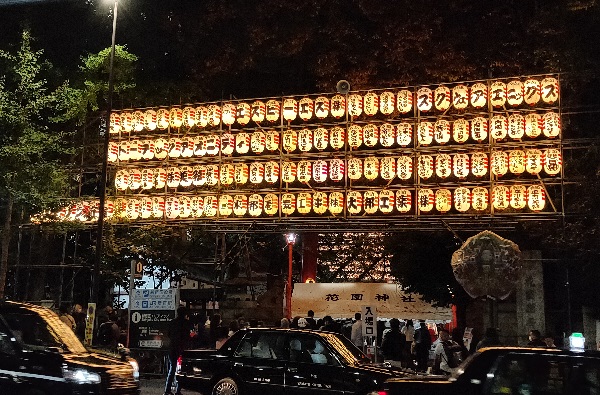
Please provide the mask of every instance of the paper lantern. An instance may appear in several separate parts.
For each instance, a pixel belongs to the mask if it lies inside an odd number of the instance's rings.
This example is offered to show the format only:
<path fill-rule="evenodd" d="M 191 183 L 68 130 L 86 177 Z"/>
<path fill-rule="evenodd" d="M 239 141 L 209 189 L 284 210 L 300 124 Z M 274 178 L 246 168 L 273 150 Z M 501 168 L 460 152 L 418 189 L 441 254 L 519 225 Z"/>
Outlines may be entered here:
<path fill-rule="evenodd" d="M 404 180 L 408 180 L 412 178 L 413 172 L 413 164 L 412 157 L 408 156 L 400 156 L 397 160 L 397 175 L 399 179 Z"/>
<path fill-rule="evenodd" d="M 264 102 L 260 101 L 256 100 L 258 101 L 254 101 L 251 107 L 251 120 L 258 124 L 264 122 L 266 114 L 266 106 Z"/>
<path fill-rule="evenodd" d="M 379 159 L 376 157 L 367 157 L 364 161 L 364 168 L 363 172 L 366 179 L 368 180 L 372 180 L 376 179 L 379 175 Z"/>
<path fill-rule="evenodd" d="M 210 186 L 214 186 L 218 184 L 220 173 L 219 175 L 219 170 L 220 170 L 218 165 L 207 165 L 206 168 L 206 185 Z"/>
<path fill-rule="evenodd" d="M 236 120 L 239 125 L 244 126 L 248 124 L 251 118 L 252 112 L 251 108 L 249 104 L 244 102 L 241 102 L 237 104 L 236 111 Z"/>
<path fill-rule="evenodd" d="M 361 193 L 357 191 L 348 191 L 347 196 L 347 202 L 346 204 L 347 208 L 347 212 L 351 215 L 356 215 L 361 213 L 363 206 L 363 198 Z"/>
<path fill-rule="evenodd" d="M 512 139 L 519 140 L 523 138 L 525 131 L 525 120 L 523 116 L 519 114 L 511 114 L 508 118 L 508 137 Z"/>
<path fill-rule="evenodd" d="M 363 205 L 366 214 L 373 214 L 377 213 L 379 206 L 379 193 L 375 191 L 369 190 L 364 192 L 363 201 Z"/>
<path fill-rule="evenodd" d="M 180 196 L 179 199 L 179 217 L 182 218 L 189 218 L 191 214 L 191 198 L 187 196 Z"/>
<path fill-rule="evenodd" d="M 526 169 L 528 173 L 535 175 L 540 173 L 543 168 L 542 159 L 542 151 L 537 149 L 530 149 L 526 151 Z"/>
<path fill-rule="evenodd" d="M 147 219 L 153 216 L 152 215 L 153 199 L 150 197 L 141 197 L 140 215 L 142 219 Z"/>
<path fill-rule="evenodd" d="M 528 137 L 533 138 L 537 138 L 542 132 L 543 126 L 542 115 L 534 113 L 529 113 L 524 117 L 525 121 L 525 133 Z"/>
<path fill-rule="evenodd" d="M 222 107 L 222 121 L 224 125 L 230 126 L 234 124 L 236 120 L 236 113 L 237 109 L 235 105 L 231 103 L 225 103 Z"/>
<path fill-rule="evenodd" d="M 304 192 L 300 192 L 297 197 L 296 204 L 297 211 L 301 214 L 309 214 L 312 209 L 312 196 L 310 193 Z"/>
<path fill-rule="evenodd" d="M 425 188 L 419 190 L 417 195 L 417 199 L 418 209 L 422 212 L 429 212 L 433 209 L 435 201 L 435 195 L 432 189 Z"/>
<path fill-rule="evenodd" d="M 115 200 L 115 213 L 118 217 L 118 219 L 125 219 L 127 216 L 127 202 L 128 200 L 123 198 L 119 198 Z"/>
<path fill-rule="evenodd" d="M 321 151 L 327 148 L 329 141 L 329 133 L 327 129 L 321 127 L 314 130 L 314 146 L 317 150 Z"/>
<path fill-rule="evenodd" d="M 509 171 L 514 174 L 518 175 L 523 173 L 525 171 L 526 163 L 526 156 L 524 151 L 520 150 L 512 150 L 508 152 L 509 164 Z"/>
<path fill-rule="evenodd" d="M 362 145 L 363 141 L 363 130 L 361 126 L 356 124 L 353 124 L 348 127 L 348 144 L 351 148 L 356 149 L 360 147 Z"/>
<path fill-rule="evenodd" d="M 397 125 L 397 144 L 404 147 L 409 146 L 412 142 L 413 129 L 411 123 L 403 122 Z"/>
<path fill-rule="evenodd" d="M 234 180 L 235 171 L 235 167 L 234 165 L 230 163 L 226 163 L 221 165 L 219 177 L 220 177 L 220 181 L 221 185 L 228 186 L 233 184 Z"/>
<path fill-rule="evenodd" d="M 533 106 L 537 104 L 540 100 L 541 96 L 541 89 L 540 82 L 535 79 L 528 79 L 523 83 L 524 89 L 524 100 L 528 105 Z"/>
<path fill-rule="evenodd" d="M 147 139 L 149 140 L 141 140 L 138 146 L 139 155 L 141 155 L 141 159 L 148 160 L 154 159 L 155 155 L 155 140 L 151 140 Z"/>
<path fill-rule="evenodd" d="M 259 184 L 263 182 L 264 178 L 265 169 L 264 168 L 264 164 L 259 162 L 254 162 L 250 164 L 249 175 L 250 182 L 253 184 Z"/>
<path fill-rule="evenodd" d="M 507 85 L 507 101 L 509 105 L 514 107 L 521 105 L 523 101 L 524 88 L 522 82 L 518 80 L 512 80 Z"/>
<path fill-rule="evenodd" d="M 196 165 L 194 166 L 193 167 L 193 177 L 192 184 L 195 186 L 202 186 L 206 184 L 206 166 L 204 165 Z"/>
<path fill-rule="evenodd" d="M 113 217 L 114 216 L 115 206 L 115 201 L 111 199 L 107 199 L 106 201 L 105 214 L 105 219 L 109 219 Z M 97 217 L 99 218 L 99 213 Z"/>
<path fill-rule="evenodd" d="M 170 126 L 176 128 L 180 128 L 183 123 L 183 110 L 178 107 L 174 107 L 170 109 L 169 118 Z"/>
<path fill-rule="evenodd" d="M 348 97 L 348 114 L 353 117 L 357 117 L 361 115 L 363 111 L 363 97 L 359 94 L 357 94 L 353 93 L 355 94 L 350 94 Z"/>
<path fill-rule="evenodd" d="M 508 170 L 509 166 L 509 157 L 507 153 L 502 151 L 497 151 L 492 153 L 490 161 L 490 165 L 492 173 L 497 176 L 500 177 L 506 174 Z"/>
<path fill-rule="evenodd" d="M 376 124 L 368 124 L 364 126 L 363 131 L 363 138 L 364 142 L 367 147 L 375 147 L 377 144 L 379 140 L 379 130 Z"/>
<path fill-rule="evenodd" d="M 346 109 L 346 104 L 345 97 L 341 95 L 337 94 L 338 95 L 333 96 L 330 103 L 331 107 L 330 109 L 331 113 L 332 116 L 337 119 L 341 118 L 345 115 Z"/>
<path fill-rule="evenodd" d="M 250 145 L 251 149 L 255 154 L 259 154 L 263 153 L 265 149 L 266 139 L 265 134 L 261 131 L 255 131 L 251 134 L 251 138 Z"/>
<path fill-rule="evenodd" d="M 155 174 L 154 169 L 150 169 L 146 168 L 141 170 L 141 185 L 142 189 L 147 190 L 152 189 L 154 188 L 155 180 Z"/>
<path fill-rule="evenodd" d="M 436 110 L 441 111 L 446 111 L 450 107 L 451 101 L 451 91 L 447 86 L 441 85 L 435 89 L 434 94 L 434 103 Z"/>
<path fill-rule="evenodd" d="M 129 170 L 129 184 L 128 186 L 130 190 L 135 191 L 141 188 L 141 170 L 136 168 Z"/>
<path fill-rule="evenodd" d="M 157 128 L 161 130 L 165 130 L 169 127 L 170 119 L 170 115 L 169 110 L 164 108 L 161 108 L 156 111 L 157 117 Z"/>
<path fill-rule="evenodd" d="M 206 136 L 206 154 L 210 156 L 214 156 L 218 155 L 220 148 L 220 141 L 221 141 L 218 135 L 212 134 Z"/>
<path fill-rule="evenodd" d="M 199 196 L 193 196 L 192 195 L 190 204 L 191 208 L 191 212 L 190 216 L 194 218 L 201 218 L 204 213 L 204 198 Z"/>
<path fill-rule="evenodd" d="M 456 177 L 460 179 L 466 178 L 468 176 L 469 172 L 470 165 L 469 160 L 469 156 L 463 153 L 459 153 L 454 155 L 453 162 L 453 172 Z"/>
<path fill-rule="evenodd" d="M 179 168 L 180 172 L 180 181 L 179 185 L 186 188 L 191 186 L 194 178 L 193 166 L 182 166 Z"/>
<path fill-rule="evenodd" d="M 418 124 L 417 131 L 417 140 L 418 144 L 422 146 L 426 146 L 431 144 L 433 140 L 434 130 L 434 123 L 425 121 Z"/>
<path fill-rule="evenodd" d="M 455 189 L 454 194 L 454 206 L 456 210 L 463 213 L 468 211 L 471 206 L 471 193 L 469 189 L 464 187 L 460 187 Z"/>
<path fill-rule="evenodd" d="M 401 114 L 407 114 L 412 110 L 413 106 L 413 95 L 411 91 L 407 90 L 400 90 L 396 97 L 396 106 L 398 110 Z M 429 110 L 431 107 L 431 96 L 428 96 L 427 91 L 428 87 L 423 89 L 427 89 L 421 93 L 424 95 L 423 100 L 427 101 L 429 98 Z M 427 103 L 428 102 L 424 103 L 425 108 L 427 108 Z"/>
<path fill-rule="evenodd" d="M 443 145 L 449 142 L 451 136 L 450 123 L 448 120 L 440 119 L 434 123 L 434 135 L 435 141 L 439 144 Z"/>
<path fill-rule="evenodd" d="M 204 197 L 204 215 L 207 217 L 211 218 L 216 216 L 218 211 L 218 200 L 217 196 L 209 195 Z"/>
<path fill-rule="evenodd" d="M 379 97 L 379 111 L 384 115 L 389 116 L 394 112 L 395 108 L 395 97 L 394 92 L 386 91 L 381 93 Z"/>
<path fill-rule="evenodd" d="M 288 129 L 283 132 L 283 149 L 288 152 L 292 152 L 296 150 L 298 145 L 298 133 L 293 129 Z"/>
<path fill-rule="evenodd" d="M 278 213 L 279 209 L 279 200 L 278 196 L 272 193 L 269 193 L 264 196 L 263 203 L 263 208 L 266 215 L 272 216 Z"/>
<path fill-rule="evenodd" d="M 312 197 L 312 208 L 315 213 L 321 215 L 325 213 L 327 211 L 328 207 L 328 196 L 326 193 L 322 192 L 315 192 Z"/>
<path fill-rule="evenodd" d="M 251 143 L 251 138 L 250 134 L 244 132 L 240 132 L 235 135 L 235 143 L 232 135 L 230 141 L 231 146 L 226 152 L 233 151 L 233 146 L 235 146 L 235 149 L 238 154 L 243 155 L 247 154 L 249 152 Z M 229 155 L 224 151 L 225 147 L 222 146 L 223 154 Z"/>
<path fill-rule="evenodd" d="M 307 152 L 311 150 L 313 146 L 313 134 L 311 130 L 306 128 L 301 130 L 298 133 L 298 146 L 301 152 Z"/>
<path fill-rule="evenodd" d="M 179 158 L 181 155 L 182 147 L 182 143 L 181 139 L 177 138 L 169 138 L 167 143 L 168 145 L 168 154 L 169 158 Z"/>
<path fill-rule="evenodd" d="M 294 213 L 296 209 L 296 196 L 293 194 L 289 193 L 285 193 L 281 195 L 281 209 L 282 213 L 286 215 L 290 215 Z"/>
<path fill-rule="evenodd" d="M 433 175 L 434 167 L 434 158 L 430 155 L 420 155 L 418 158 L 418 174 L 421 179 L 429 179 Z"/>
<path fill-rule="evenodd" d="M 379 97 L 376 93 L 372 92 L 368 92 L 364 97 L 364 111 L 367 116 L 372 116 L 376 114 L 378 110 L 379 106 Z"/>
<path fill-rule="evenodd" d="M 522 209 L 526 206 L 527 202 L 527 191 L 525 186 L 521 185 L 511 185 L 510 188 L 510 206 L 515 209 Z"/>
<path fill-rule="evenodd" d="M 488 206 L 489 197 L 488 190 L 482 187 L 476 187 L 472 189 L 471 197 L 472 201 L 471 206 L 477 211 L 483 211 L 487 210 Z"/>
<path fill-rule="evenodd" d="M 508 129 L 508 121 L 506 117 L 502 115 L 494 115 L 490 121 L 490 136 L 496 140 L 502 140 L 507 137 Z"/>
<path fill-rule="evenodd" d="M 551 77 L 547 77 L 542 80 L 540 86 L 541 84 L 541 98 L 544 103 L 549 104 L 554 104 L 558 100 L 559 96 L 559 88 L 558 79 Z"/>
<path fill-rule="evenodd" d="M 219 215 L 222 216 L 226 217 L 232 214 L 233 212 L 233 197 L 230 195 L 224 194 L 226 195 L 223 195 L 219 196 Z"/>
<path fill-rule="evenodd" d="M 341 181 L 344 177 L 345 171 L 345 167 L 344 160 L 340 159 L 332 159 L 329 164 L 329 178 L 333 181 Z"/>
<path fill-rule="evenodd" d="M 287 162 L 282 162 L 281 169 L 281 177 L 283 182 L 286 183 L 291 183 L 295 181 L 296 179 L 297 171 L 297 167 L 295 163 L 285 161 Z"/>
<path fill-rule="evenodd" d="M 129 154 L 130 160 L 134 161 L 138 161 L 142 159 L 144 147 L 140 141 L 136 139 L 130 141 L 130 145 Z"/>
<path fill-rule="evenodd" d="M 196 112 L 195 108 L 191 107 L 185 107 L 182 112 L 183 124 L 184 126 L 192 128 L 196 123 Z"/>
<path fill-rule="evenodd" d="M 121 130 L 121 116 L 119 113 L 115 112 L 111 112 L 110 117 L 110 122 L 109 133 L 114 134 L 118 134 Z"/>
<path fill-rule="evenodd" d="M 494 186 L 492 193 L 492 205 L 495 210 L 504 210 L 508 208 L 510 203 L 510 191 L 508 187 L 504 186 Z"/>
<path fill-rule="evenodd" d="M 155 170 L 155 188 L 157 189 L 161 189 L 165 188 L 167 180 L 167 170 L 163 168 L 158 168 L 156 169 Z"/>
<path fill-rule="evenodd" d="M 162 218 L 164 217 L 165 207 L 165 199 L 162 197 L 153 197 L 152 200 L 152 217 L 157 218 Z"/>
<path fill-rule="evenodd" d="M 436 175 L 440 178 L 444 179 L 448 177 L 452 174 L 452 160 L 450 154 L 438 154 L 435 159 L 435 167 Z"/>
<path fill-rule="evenodd" d="M 543 154 L 543 162 L 544 170 L 547 174 L 552 176 L 556 175 L 561 172 L 562 166 L 562 156 L 560 150 L 556 149 L 546 149 Z"/>
<path fill-rule="evenodd" d="M 245 184 L 248 182 L 249 174 L 249 168 L 247 164 L 243 163 L 236 163 L 234 166 L 234 181 L 238 184 Z"/>
<path fill-rule="evenodd" d="M 349 159 L 348 160 L 348 178 L 352 180 L 357 180 L 361 178 L 362 177 L 363 169 L 363 164 L 361 159 L 357 158 L 351 158 Z"/>
<path fill-rule="evenodd" d="M 542 119 L 543 127 L 543 132 L 545 136 L 549 138 L 553 138 L 559 136 L 561 128 L 560 118 L 558 114 L 554 112 L 548 112 L 543 115 Z"/>
<path fill-rule="evenodd" d="M 379 131 L 379 141 L 382 146 L 387 148 L 393 146 L 396 139 L 396 131 L 394 125 L 387 123 L 385 123 L 380 126 Z"/>
<path fill-rule="evenodd" d="M 266 120 L 271 123 L 275 123 L 279 121 L 281 106 L 280 102 L 277 100 L 271 99 L 266 102 Z"/>
<path fill-rule="evenodd" d="M 194 150 L 195 142 L 194 137 L 190 136 L 185 136 L 185 137 L 181 139 L 181 157 L 185 158 L 189 158 L 193 156 L 194 154 Z"/>
<path fill-rule="evenodd" d="M 177 188 L 179 185 L 181 178 L 180 171 L 178 167 L 177 167 L 172 166 L 167 168 L 167 180 L 166 180 L 168 188 Z"/>
<path fill-rule="evenodd" d="M 120 114 L 121 118 L 121 130 L 126 133 L 130 133 L 133 129 L 133 114 L 129 112 L 124 112 Z"/>
<path fill-rule="evenodd" d="M 193 138 L 194 144 L 194 156 L 199 157 L 205 156 L 207 152 L 207 139 L 205 135 L 200 135 L 202 136 L 196 136 Z"/>
<path fill-rule="evenodd" d="M 389 190 L 384 190 L 379 193 L 377 205 L 378 209 L 384 214 L 388 214 L 392 212 L 395 205 L 395 195 L 393 191 Z"/>
<path fill-rule="evenodd" d="M 269 151 L 275 151 L 279 149 L 280 141 L 280 136 L 278 132 L 274 130 L 270 130 L 266 132 L 265 139 L 265 148 Z"/>
<path fill-rule="evenodd" d="M 299 105 L 299 114 L 300 118 L 304 121 L 308 121 L 313 117 L 314 109 L 314 102 L 311 98 L 307 97 L 305 97 L 300 100 Z"/>
<path fill-rule="evenodd" d="M 481 117 L 477 117 L 471 120 L 471 135 L 474 140 L 478 142 L 482 142 L 487 139 L 488 131 L 488 124 L 487 119 Z"/>
<path fill-rule="evenodd" d="M 451 192 L 447 189 L 440 189 L 435 192 L 435 204 L 436 210 L 442 213 L 446 213 L 451 209 L 452 205 L 452 196 Z"/>
<path fill-rule="evenodd" d="M 433 105 L 433 93 L 431 89 L 427 87 L 422 87 L 417 90 L 416 96 L 416 102 L 418 110 L 422 112 L 427 112 L 431 110 Z M 400 97 L 400 93 L 399 95 L 398 97 Z M 403 91 L 399 92 L 402 93 Z"/>
<path fill-rule="evenodd" d="M 328 165 L 326 161 L 324 160 L 318 160 L 314 162 L 312 172 L 312 176 L 315 181 L 315 182 L 320 183 L 324 182 L 327 180 L 328 170 Z"/>
<path fill-rule="evenodd" d="M 481 177 L 485 176 L 488 172 L 488 157 L 486 153 L 482 152 L 476 152 L 471 155 L 471 173 L 477 177 Z"/>
<path fill-rule="evenodd" d="M 107 160 L 112 163 L 112 162 L 116 162 L 118 159 L 119 147 L 118 143 L 114 142 L 110 142 L 108 148 L 107 156 Z"/>
<path fill-rule="evenodd" d="M 487 104 L 488 93 L 486 84 L 479 82 L 471 85 L 471 91 L 470 98 L 471 106 L 477 109 L 480 109 L 486 106 Z"/>
<path fill-rule="evenodd" d="M 453 140 L 458 143 L 461 144 L 465 143 L 469 137 L 469 122 L 466 120 L 461 118 L 456 120 L 452 123 L 453 135 Z"/>
<path fill-rule="evenodd" d="M 117 190 L 124 191 L 128 188 L 129 182 L 129 173 L 126 169 L 122 169 L 118 171 L 117 172 L 115 176 L 115 186 Z"/>
<path fill-rule="evenodd" d="M 324 119 L 328 117 L 330 108 L 330 102 L 328 98 L 324 96 L 320 96 L 315 99 L 314 106 L 314 110 L 315 116 L 319 119 Z"/>
<path fill-rule="evenodd" d="M 406 213 L 410 211 L 412 207 L 412 196 L 410 190 L 404 189 L 400 189 L 396 191 L 396 209 L 401 213 Z"/>
<path fill-rule="evenodd" d="M 283 102 L 283 119 L 289 122 L 295 120 L 298 115 L 298 102 L 293 98 L 285 98 Z"/>
<path fill-rule="evenodd" d="M 144 124 L 146 129 L 150 131 L 152 131 L 156 129 L 157 125 L 157 114 L 155 110 L 146 110 L 144 113 Z"/>
<path fill-rule="evenodd" d="M 140 111 L 135 111 L 133 114 L 133 130 L 136 132 L 140 132 L 144 129 L 145 125 L 145 116 L 144 112 Z"/>
<path fill-rule="evenodd" d="M 129 141 L 125 140 L 120 142 L 119 145 L 118 157 L 119 161 L 123 162 L 129 160 L 129 155 L 130 145 Z"/>
<path fill-rule="evenodd" d="M 396 158 L 386 156 L 381 158 L 380 167 L 380 172 L 381 178 L 388 181 L 394 179 L 396 175 Z"/>
<path fill-rule="evenodd" d="M 344 197 L 343 193 L 339 192 L 333 192 L 329 194 L 328 203 L 328 208 L 330 213 L 335 216 L 341 214 L 343 210 L 345 203 Z"/>
<path fill-rule="evenodd" d="M 176 219 L 179 215 L 179 201 L 178 197 L 172 196 L 170 196 L 165 199 L 165 217 L 169 219 Z"/>
<path fill-rule="evenodd" d="M 248 207 L 248 200 L 247 196 L 238 194 L 233 196 L 233 213 L 237 216 L 243 216 L 247 213 Z"/>
<path fill-rule="evenodd" d="M 208 108 L 204 106 L 200 106 L 196 108 L 196 125 L 200 128 L 205 128 L 208 124 Z"/>
<path fill-rule="evenodd" d="M 453 107 L 457 110 L 461 111 L 466 109 L 469 102 L 468 87 L 464 85 L 460 84 L 453 87 L 452 90 L 452 101 Z"/>
<path fill-rule="evenodd" d="M 269 161 L 264 164 L 265 180 L 268 183 L 272 184 L 278 182 L 279 178 L 279 165 L 277 162 L 273 161 Z"/>
<path fill-rule="evenodd" d="M 545 191 L 541 185 L 532 185 L 527 188 L 527 200 L 529 209 L 533 211 L 542 211 L 545 206 Z"/>
<path fill-rule="evenodd" d="M 207 116 L 208 120 L 208 126 L 219 126 L 221 122 L 222 110 L 220 106 L 215 104 L 212 104 L 208 106 Z"/>
<path fill-rule="evenodd" d="M 343 148 L 344 147 L 345 137 L 345 131 L 343 128 L 339 127 L 335 127 L 331 129 L 330 134 L 330 145 L 333 149 L 338 150 Z"/>
<path fill-rule="evenodd" d="M 491 83 L 490 92 L 490 102 L 493 108 L 499 108 L 504 106 L 506 102 L 507 91 L 507 87 L 505 83 L 501 81 L 495 81 Z"/>

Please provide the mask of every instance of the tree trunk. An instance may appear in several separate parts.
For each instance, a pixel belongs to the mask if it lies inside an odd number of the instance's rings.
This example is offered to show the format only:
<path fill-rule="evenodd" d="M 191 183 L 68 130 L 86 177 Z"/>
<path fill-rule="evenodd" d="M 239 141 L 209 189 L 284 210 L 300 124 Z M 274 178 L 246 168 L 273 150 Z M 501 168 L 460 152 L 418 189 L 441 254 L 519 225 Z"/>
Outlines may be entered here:
<path fill-rule="evenodd" d="M 9 249 L 11 236 L 11 226 L 13 203 L 13 198 L 9 193 L 6 200 L 6 205 L 5 220 L 0 243 L 1 252 L 0 257 L 0 299 L 5 298 L 5 290 L 8 268 Z"/>

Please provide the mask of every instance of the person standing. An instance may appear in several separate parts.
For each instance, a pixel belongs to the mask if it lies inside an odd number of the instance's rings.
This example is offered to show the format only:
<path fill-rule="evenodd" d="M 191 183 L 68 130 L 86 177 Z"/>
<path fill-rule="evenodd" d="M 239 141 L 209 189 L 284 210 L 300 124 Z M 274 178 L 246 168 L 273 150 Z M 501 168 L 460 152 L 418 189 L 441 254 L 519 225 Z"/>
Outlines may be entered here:
<path fill-rule="evenodd" d="M 170 342 L 169 347 L 168 360 L 169 364 L 165 387 L 164 395 L 174 395 L 171 391 L 173 383 L 175 383 L 175 394 L 177 395 L 181 394 L 179 385 L 175 379 L 175 376 L 177 361 L 179 357 L 188 346 L 191 338 L 190 333 L 193 328 L 189 320 L 189 313 L 186 307 L 180 306 L 177 310 L 175 319 L 171 320 L 169 324 L 168 334 Z"/>
<path fill-rule="evenodd" d="M 453 363 L 449 358 L 450 350 L 456 349 L 460 349 L 460 347 L 457 343 L 450 339 L 450 335 L 448 331 L 442 328 L 438 331 L 439 335 L 439 341 L 435 349 L 434 354 L 434 368 L 433 370 L 435 374 L 441 374 L 448 375 L 452 373 L 452 369 L 454 368 Z"/>
<path fill-rule="evenodd" d="M 391 329 L 384 334 L 381 345 L 381 350 L 384 357 L 384 361 L 390 363 L 391 366 L 398 367 L 402 367 L 402 362 L 404 359 L 404 352 L 406 340 L 406 336 L 400 331 L 400 323 L 398 319 L 392 318 L 389 322 Z"/>
<path fill-rule="evenodd" d="M 526 346 L 533 347 L 546 347 L 546 343 L 544 341 L 541 337 L 541 334 L 539 330 L 537 330 L 533 329 L 529 331 L 529 341 Z"/>
<path fill-rule="evenodd" d="M 402 326 L 401 332 L 405 337 L 404 355 L 406 367 L 413 368 L 413 363 L 412 356 L 413 350 L 412 350 L 414 339 L 415 328 L 414 327 L 413 321 L 409 319 L 403 327 Z"/>
<path fill-rule="evenodd" d="M 61 305 L 59 308 L 59 319 L 72 330 L 75 331 L 76 329 L 76 324 L 75 320 L 72 315 L 68 313 L 68 307 L 65 305 Z"/>
<path fill-rule="evenodd" d="M 306 320 L 309 325 L 309 327 L 305 329 L 318 329 L 317 324 L 317 323 L 314 318 L 314 311 L 312 310 L 308 310 Z"/>
<path fill-rule="evenodd" d="M 364 343 L 362 331 L 362 319 L 361 313 L 356 312 L 355 315 L 355 321 L 352 326 L 351 331 L 351 340 L 353 344 L 357 347 L 362 350 Z"/>
<path fill-rule="evenodd" d="M 415 330 L 414 340 L 415 346 L 415 352 L 417 367 L 418 371 L 424 372 L 428 369 L 429 352 L 432 344 L 431 340 L 430 333 L 424 320 L 421 320 L 419 328 Z"/>

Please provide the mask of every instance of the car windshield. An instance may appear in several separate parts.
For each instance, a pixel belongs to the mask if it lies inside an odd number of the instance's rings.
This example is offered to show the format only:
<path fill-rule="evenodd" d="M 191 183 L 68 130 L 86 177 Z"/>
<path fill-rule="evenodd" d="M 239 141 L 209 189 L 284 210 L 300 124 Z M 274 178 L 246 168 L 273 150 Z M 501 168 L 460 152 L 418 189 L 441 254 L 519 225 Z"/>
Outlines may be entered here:
<path fill-rule="evenodd" d="M 329 343 L 337 352 L 344 360 L 345 364 L 364 363 L 369 363 L 370 359 L 360 350 L 348 339 L 344 336 L 332 333 L 322 333 L 321 336 L 325 337 Z"/>

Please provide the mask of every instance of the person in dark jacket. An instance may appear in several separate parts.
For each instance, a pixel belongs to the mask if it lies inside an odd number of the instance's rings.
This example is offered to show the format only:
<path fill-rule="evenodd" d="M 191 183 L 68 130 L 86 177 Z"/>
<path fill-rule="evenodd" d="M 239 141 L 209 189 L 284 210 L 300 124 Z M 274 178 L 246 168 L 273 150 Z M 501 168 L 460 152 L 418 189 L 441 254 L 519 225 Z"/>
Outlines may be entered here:
<path fill-rule="evenodd" d="M 540 331 L 534 329 L 529 331 L 529 341 L 526 346 L 533 347 L 546 347 L 546 344 L 542 338 L 541 335 Z"/>
<path fill-rule="evenodd" d="M 398 319 L 394 318 L 389 321 L 391 329 L 384 334 L 381 345 L 381 350 L 383 354 L 385 362 L 389 362 L 392 366 L 401 367 L 404 359 L 404 353 L 406 337 L 400 330 L 400 323 Z"/>
<path fill-rule="evenodd" d="M 415 330 L 414 340 L 415 346 L 414 348 L 415 350 L 417 369 L 419 371 L 424 372 L 428 369 L 429 353 L 432 344 L 429 330 L 424 320 L 421 320 L 419 328 Z"/>
<path fill-rule="evenodd" d="M 168 335 L 170 340 L 168 357 L 169 363 L 169 367 L 165 387 L 165 395 L 172 395 L 171 389 L 174 382 L 175 382 L 175 394 L 181 394 L 179 386 L 175 379 L 176 365 L 179 357 L 185 349 L 189 347 L 193 327 L 189 319 L 189 312 L 185 307 L 181 306 L 177 310 L 175 319 L 171 320 L 169 324 Z"/>

